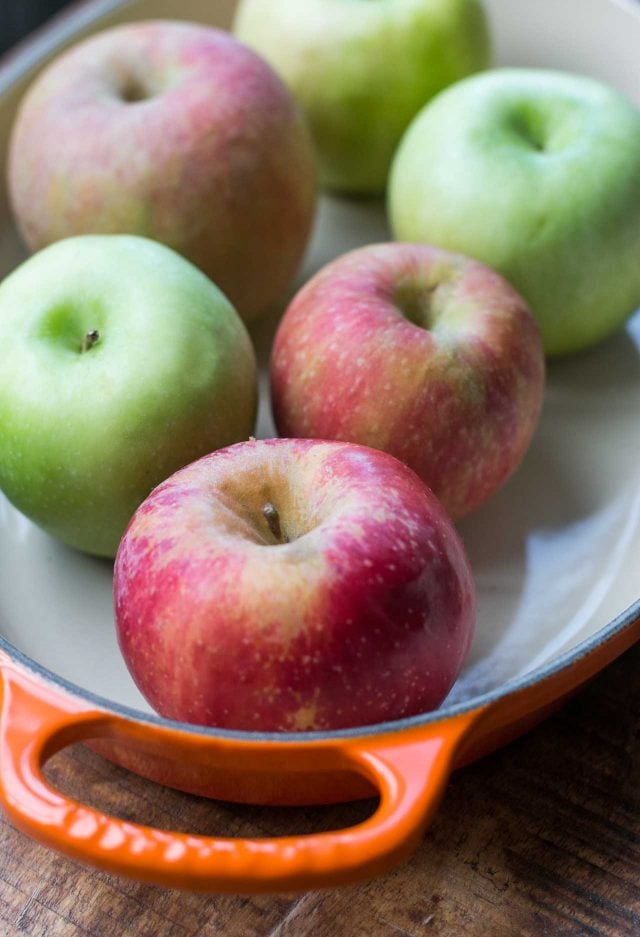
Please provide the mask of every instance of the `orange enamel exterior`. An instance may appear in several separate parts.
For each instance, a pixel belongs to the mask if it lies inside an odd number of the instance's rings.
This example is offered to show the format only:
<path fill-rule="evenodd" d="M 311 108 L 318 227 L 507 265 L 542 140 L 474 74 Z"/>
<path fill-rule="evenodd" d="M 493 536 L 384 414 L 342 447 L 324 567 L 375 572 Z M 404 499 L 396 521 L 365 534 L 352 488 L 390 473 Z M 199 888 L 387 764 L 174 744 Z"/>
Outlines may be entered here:
<path fill-rule="evenodd" d="M 222 735 L 160 721 L 156 723 L 130 718 L 108 708 L 98 708 L 30 671 L 0 650 L 1 698 L 0 733 L 0 802 L 15 825 L 47 846 L 97 867 L 161 885 L 219 892 L 275 892 L 340 885 L 377 875 L 407 857 L 417 845 L 438 804 L 453 769 L 498 747 L 530 728 L 603 667 L 640 638 L 640 620 L 636 617 L 601 643 L 531 683 L 468 710 L 381 732 L 363 729 L 361 734 L 314 736 L 307 741 L 287 736 L 264 738 L 250 734 Z M 150 778 L 213 796 L 265 803 L 309 803 L 325 789 L 333 791 L 330 799 L 357 797 L 377 790 L 381 801 L 374 815 L 355 827 L 326 833 L 283 838 L 247 839 L 213 838 L 158 830 L 110 817 L 54 791 L 42 773 L 46 760 L 65 746 L 80 740 L 89 741 L 109 756 Z M 314 790 L 313 778 L 322 779 Z"/>
<path fill-rule="evenodd" d="M 2 669 L 1 802 L 15 825 L 44 843 L 71 856 L 112 871 L 166 885 L 221 891 L 273 891 L 332 885 L 374 875 L 406 856 L 416 845 L 443 792 L 456 749 L 475 720 L 475 712 L 416 733 L 388 735 L 370 740 L 341 739 L 303 743 L 231 740 L 126 720 L 115 713 L 92 709 L 33 678 L 7 661 Z M 107 738 L 116 735 L 131 741 L 158 741 L 174 760 L 193 759 L 203 767 L 221 761 L 233 762 L 235 770 L 283 775 L 286 783 L 296 771 L 351 772 L 365 776 L 380 792 L 380 806 L 373 816 L 354 828 L 315 835 L 272 839 L 240 840 L 204 837 L 161 831 L 113 818 L 69 799 L 52 789 L 42 774 L 43 764 L 55 751 L 79 739 Z"/>

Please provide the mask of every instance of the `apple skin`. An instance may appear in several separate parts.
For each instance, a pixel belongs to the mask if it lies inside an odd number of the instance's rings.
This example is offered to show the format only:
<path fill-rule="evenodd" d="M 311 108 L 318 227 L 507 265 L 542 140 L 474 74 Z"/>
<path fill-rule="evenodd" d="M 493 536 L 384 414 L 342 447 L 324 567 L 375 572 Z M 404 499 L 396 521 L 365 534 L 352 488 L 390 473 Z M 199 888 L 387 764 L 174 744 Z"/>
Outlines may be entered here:
<path fill-rule="evenodd" d="M 389 243 L 358 248 L 327 265 L 298 292 L 282 319 L 274 341 L 270 363 L 273 412 L 280 435 L 345 440 L 382 449 L 409 465 L 435 493 L 451 516 L 459 519 L 491 496 L 519 464 L 537 425 L 544 388 L 544 359 L 538 326 L 523 300 L 501 276 L 472 260 L 424 245 Z"/>
<path fill-rule="evenodd" d="M 256 408 L 256 368 L 254 352 L 245 327 L 220 290 L 189 262 L 161 244 L 133 236 L 93 236 L 62 240 L 31 257 L 0 284 L 0 487 L 15 506 L 48 532 L 81 551 L 112 558 L 129 518 L 151 489 L 178 468 L 209 451 L 246 438 L 253 430 Z M 96 328 L 100 339 L 85 351 L 81 350 L 84 336 Z"/>
<path fill-rule="evenodd" d="M 589 347 L 618 329 L 640 303 L 640 111 L 613 89 L 594 79 L 545 70 L 505 69 L 471 77 L 442 93 L 417 116 L 400 144 L 390 175 L 388 202 L 392 230 L 397 239 L 429 243 L 472 256 L 502 273 L 526 299 L 540 323 L 546 354 L 559 356 Z"/>
<path fill-rule="evenodd" d="M 308 130 L 288 90 L 265 62 L 221 30 L 171 21 L 151 21 L 112 28 L 82 42 L 63 54 L 39 76 L 23 100 L 10 139 L 8 178 L 11 204 L 24 239 L 33 251 L 66 236 L 90 233 L 129 233 L 154 238 L 184 255 L 216 282 L 248 323 L 279 299 L 298 270 L 312 223 L 316 196 L 316 168 Z"/>
<path fill-rule="evenodd" d="M 488 26 L 481 0 L 383 0 L 379 2 L 354 2 L 350 0 L 240 0 L 233 28 L 238 37 L 263 55 L 289 85 L 308 118 L 316 146 L 322 183 L 332 190 L 366 194 L 383 192 L 394 150 L 411 119 L 441 88 L 489 65 L 490 47 Z"/>
<path fill-rule="evenodd" d="M 273 439 L 241 443 L 198 460 L 161 484 L 137 510 L 121 543 L 115 562 L 114 589 L 118 636 L 123 656 L 141 692 L 160 714 L 177 720 L 232 729 L 270 731 L 326 730 L 369 724 L 417 714 L 438 706 L 455 680 L 469 647 L 475 620 L 474 584 L 463 545 L 440 505 L 415 474 L 387 454 L 348 444 L 310 440 Z M 262 511 L 269 502 L 278 512 L 282 535 L 276 538 Z"/>

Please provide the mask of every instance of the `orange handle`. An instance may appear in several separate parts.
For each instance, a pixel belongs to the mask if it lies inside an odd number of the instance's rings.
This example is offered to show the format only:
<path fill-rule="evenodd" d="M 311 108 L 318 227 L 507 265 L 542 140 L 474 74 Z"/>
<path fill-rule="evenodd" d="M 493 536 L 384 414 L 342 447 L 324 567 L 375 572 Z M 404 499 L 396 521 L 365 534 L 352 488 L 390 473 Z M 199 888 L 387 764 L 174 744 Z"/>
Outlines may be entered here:
<path fill-rule="evenodd" d="M 418 843 L 446 785 L 456 749 L 479 715 L 479 710 L 440 723 L 382 736 L 302 742 L 206 738 L 206 743 L 260 755 L 271 749 L 285 756 L 293 751 L 311 751 L 314 761 L 329 770 L 353 770 L 367 777 L 380 792 L 380 805 L 374 814 L 359 825 L 343 830 L 294 837 L 243 839 L 207 837 L 158 830 L 115 818 L 70 799 L 51 787 L 41 771 L 50 756 L 72 742 L 100 737 L 139 738 L 141 731 L 163 737 L 169 755 L 172 742 L 178 739 L 182 758 L 190 745 L 201 750 L 204 735 L 130 720 L 111 712 L 87 708 L 87 704 L 9 664 L 2 668 L 2 710 L 0 720 L 0 800 L 15 826 L 51 848 L 105 870 L 167 886 L 215 892 L 272 892 L 333 886 L 377 875 L 407 856 Z"/>

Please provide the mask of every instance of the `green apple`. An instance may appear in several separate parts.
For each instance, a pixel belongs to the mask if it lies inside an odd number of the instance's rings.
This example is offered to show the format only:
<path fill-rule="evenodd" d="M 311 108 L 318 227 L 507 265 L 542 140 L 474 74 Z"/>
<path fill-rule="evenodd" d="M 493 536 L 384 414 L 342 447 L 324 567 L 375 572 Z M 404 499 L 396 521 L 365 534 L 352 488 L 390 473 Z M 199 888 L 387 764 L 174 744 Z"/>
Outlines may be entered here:
<path fill-rule="evenodd" d="M 425 242 L 472 256 L 503 274 L 527 300 L 539 322 L 547 355 L 560 355 L 589 347 L 616 330 L 640 303 L 640 111 L 617 91 L 595 79 L 554 71 L 504 68 L 468 78 L 443 92 L 416 117 L 399 146 L 390 175 L 388 203 L 392 231 L 398 240 Z"/>
<path fill-rule="evenodd" d="M 308 118 L 318 155 L 321 181 L 328 188 L 355 193 L 371 193 L 383 191 L 393 153 L 410 120 L 432 96 L 451 83 L 488 65 L 490 56 L 487 20 L 480 0 L 240 0 L 233 29 L 238 37 L 267 59 L 293 91 Z"/>
<path fill-rule="evenodd" d="M 73 547 L 96 555 L 113 556 L 133 511 L 159 482 L 198 456 L 248 437 L 253 429 L 256 405 L 256 369 L 254 352 L 245 327 L 224 294 L 193 265 L 165 246 L 136 236 L 87 236 L 62 240 L 36 254 L 7 277 L 0 286 L 0 486 L 12 503 L 41 527 Z"/>

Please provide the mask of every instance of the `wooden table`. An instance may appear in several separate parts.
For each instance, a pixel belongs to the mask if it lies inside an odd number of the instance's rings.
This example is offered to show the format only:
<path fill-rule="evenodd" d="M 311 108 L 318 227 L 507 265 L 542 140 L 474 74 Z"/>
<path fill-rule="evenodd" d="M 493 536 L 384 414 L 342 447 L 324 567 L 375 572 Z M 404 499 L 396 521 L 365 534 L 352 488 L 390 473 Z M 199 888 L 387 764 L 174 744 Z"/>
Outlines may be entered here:
<path fill-rule="evenodd" d="M 412 861 L 383 878 L 346 889 L 297 895 L 248 897 L 199 895 L 157 888 L 90 871 L 29 841 L 0 817 L 0 935 L 43 937 L 214 937 L 397 937 L 401 935 L 436 937 L 633 937 L 640 935 L 640 680 L 640 645 L 615 663 L 558 714 L 525 738 L 455 776 L 435 822 Z M 252 808 L 218 804 L 160 788 L 116 768 L 79 745 L 56 756 L 49 769 L 51 778 L 65 791 L 122 816 L 170 828 L 220 834 L 268 835 L 315 830 L 358 821 L 372 806 L 367 803 L 303 810 Z"/>

